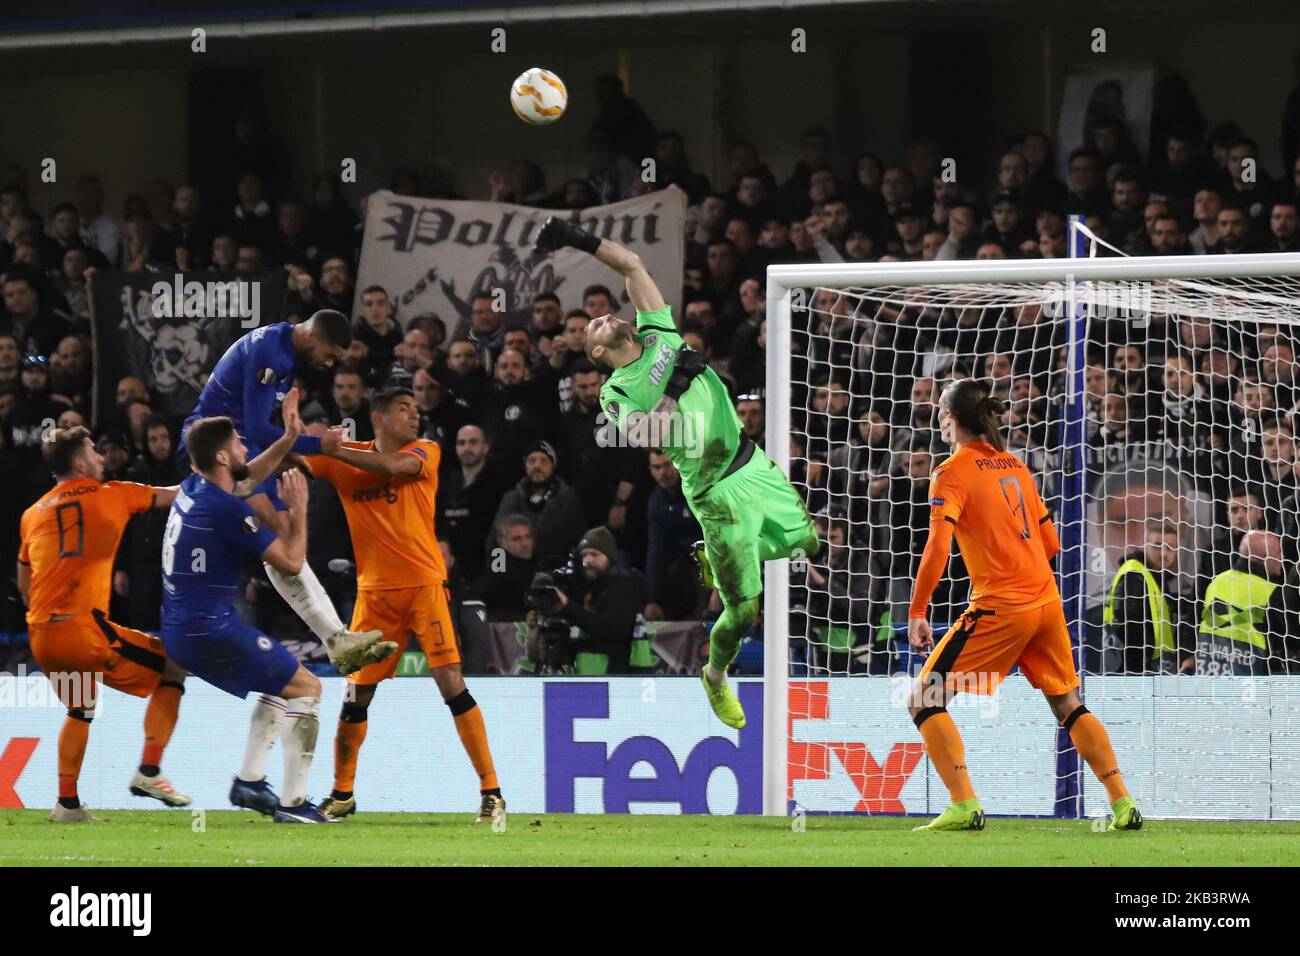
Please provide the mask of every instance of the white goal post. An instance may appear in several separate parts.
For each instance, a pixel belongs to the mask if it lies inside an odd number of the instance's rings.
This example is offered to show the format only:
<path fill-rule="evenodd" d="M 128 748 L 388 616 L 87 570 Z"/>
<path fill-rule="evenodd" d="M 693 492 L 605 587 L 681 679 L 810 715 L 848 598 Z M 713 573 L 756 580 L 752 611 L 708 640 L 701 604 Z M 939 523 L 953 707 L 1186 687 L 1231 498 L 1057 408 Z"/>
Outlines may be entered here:
<path fill-rule="evenodd" d="M 1233 359 L 1240 382 L 1253 383 L 1246 370 L 1261 363 L 1254 330 L 1278 325 L 1287 339 L 1300 336 L 1300 254 L 787 265 L 769 266 L 767 277 L 766 452 L 788 477 L 794 467 L 807 474 L 814 439 L 803 433 L 811 393 L 827 385 L 825 368 L 852 356 L 838 385 L 852 403 L 819 436 L 821 453 L 834 455 L 845 434 L 856 427 L 859 413 L 882 388 L 899 390 L 900 382 L 881 382 L 881 357 L 859 359 L 864 350 L 894 349 L 899 336 L 879 334 L 883 324 L 895 323 L 910 330 L 927 322 L 942 330 L 959 330 L 940 354 L 931 350 L 924 335 L 914 339 L 917 351 L 903 356 L 915 373 L 938 389 L 951 375 L 988 373 L 987 355 L 962 352 L 987 327 L 990 337 L 1003 330 L 1020 351 L 1009 353 L 1017 368 L 1029 353 L 1022 346 L 1030 341 L 1057 392 L 1040 396 L 1053 417 L 1032 442 L 1036 456 L 1030 466 L 1054 491 L 1044 495 L 1061 528 L 1063 549 L 1055 565 L 1067 616 L 1079 644 L 1076 662 L 1084 665 L 1084 615 L 1097 610 L 1096 588 L 1115 576 L 1114 560 L 1088 550 L 1088 507 L 1101 508 L 1095 488 L 1112 488 L 1109 482 L 1087 485 L 1089 478 L 1106 479 L 1105 451 L 1118 461 L 1124 457 L 1124 426 L 1105 417 L 1118 414 L 1107 403 L 1115 381 L 1134 381 L 1128 343 L 1105 339 L 1104 323 L 1130 319 L 1138 329 L 1154 317 L 1165 345 L 1160 356 L 1201 355 L 1199 334 Z M 874 681 L 882 690 L 889 673 L 857 664 L 867 656 L 849 645 L 869 629 L 887 651 L 889 628 L 900 623 L 888 614 L 908 580 L 895 571 L 895 582 L 882 581 L 870 561 L 869 544 L 860 546 L 864 587 L 862 605 L 875 601 L 865 628 L 825 617 L 814 637 L 813 625 L 792 637 L 792 597 L 814 588 L 809 584 L 792 585 L 792 561 L 770 561 L 764 572 L 763 814 L 781 816 L 805 809 L 792 780 L 814 777 L 792 763 L 792 743 L 804 754 L 811 741 L 834 741 L 846 771 L 852 759 L 880 774 L 908 774 L 899 767 L 921 766 L 920 739 L 895 693 L 901 718 L 884 731 L 870 715 L 846 705 L 840 714 L 821 713 L 824 726 L 809 731 L 790 724 L 792 694 L 813 693 L 799 686 L 810 681 L 839 681 L 851 691 Z M 1217 813 L 1217 791 L 1178 790 L 1196 769 L 1179 762 L 1182 756 L 1160 754 L 1161 741 L 1152 744 L 1151 766 L 1135 769 L 1149 793 L 1158 793 L 1167 809 L 1150 815 L 1187 816 L 1243 815 L 1300 819 L 1300 798 L 1272 792 L 1257 778 L 1261 766 L 1294 792 L 1300 772 L 1300 676 L 1285 667 L 1284 635 L 1273 635 L 1280 642 L 1266 649 L 1255 671 L 1228 670 L 1224 673 L 1268 675 L 1269 681 L 1252 683 L 1251 694 L 1271 695 L 1276 713 L 1270 742 L 1236 739 L 1221 752 L 1245 747 L 1244 763 L 1225 770 L 1224 795 L 1244 802 L 1245 810 Z M 1214 729 L 1233 736 L 1237 720 L 1258 720 L 1257 711 L 1239 717 L 1223 703 L 1240 695 L 1240 686 L 1203 675 L 1193 650 L 1180 673 L 1154 668 L 1140 676 L 1112 668 L 1095 676 L 1082 667 L 1085 701 L 1093 679 L 1099 695 L 1105 687 L 1128 687 L 1132 708 L 1113 718 L 1137 735 L 1153 712 L 1160 712 L 1162 733 L 1182 719 L 1177 715 L 1214 710 Z M 1039 695 L 1033 719 L 1047 722 L 1042 752 L 1005 751 L 982 765 L 987 774 L 1004 774 L 1007 788 L 1044 789 L 1040 799 L 989 807 L 990 813 L 1078 816 L 1101 810 L 1092 779 L 1054 745 L 1051 718 Z M 828 497 L 847 503 L 848 514 L 822 515 L 826 522 L 844 521 L 846 539 L 860 525 L 864 541 L 875 542 L 899 529 L 878 527 L 877 511 L 861 519 L 852 474 L 846 474 L 844 487 Z M 855 812 L 929 812 L 947 802 L 922 806 L 871 796 L 864 790 Z M 1183 544 L 1194 558 L 1219 546 L 1218 530 L 1200 516 Z M 1140 406 L 1153 425 L 1150 434 L 1171 435 L 1160 419 L 1166 408 L 1153 383 L 1151 398 Z M 1276 472 L 1264 468 L 1271 460 L 1249 444 L 1238 458 L 1266 484 Z M 910 414 L 907 399 L 896 397 L 884 418 L 892 430 Z M 977 790 L 981 787 L 981 748 L 968 740 L 968 753 Z M 839 804 L 829 798 L 808 812 L 854 812 L 852 800 Z M 840 631 L 858 631 L 833 647 L 825 640 L 841 624 Z M 1195 451 L 1212 457 L 1223 442 L 1200 436 L 1208 445 Z M 1163 382 L 1154 366 L 1143 369 L 1142 384 Z M 1020 711 L 1014 697 L 1003 710 L 1006 721 L 1014 722 Z M 1209 742 L 1199 760 L 1213 764 L 1220 750 Z M 1090 360 L 1105 385 L 1093 386 L 1086 378 Z M 1215 466 L 1229 469 L 1221 487 L 1239 489 L 1228 465 Z M 1089 355 L 1120 355 L 1115 368 Z M 930 788 L 923 771 L 908 786 Z M 836 457 L 842 472 L 859 459 Z M 1104 387 L 1100 406 L 1094 403 L 1093 387 Z M 1117 753 L 1128 777 L 1123 746 L 1117 741 Z M 1271 748 L 1252 764 L 1253 748 Z M 815 361 L 801 350 L 818 352 L 829 361 Z M 1219 403 L 1212 414 L 1228 415 L 1228 405 Z M 1155 661 L 1160 649 L 1147 648 L 1144 657 Z M 1224 502 L 1206 497 L 1217 513 Z M 902 783 L 884 789 L 896 797 Z M 1014 728 L 992 720 L 1007 735 Z M 832 412 L 818 412 L 826 421 L 836 417 Z M 1106 685 L 1105 681 L 1130 681 L 1128 685 Z M 1222 555 L 1225 567 L 1236 551 Z M 1028 308 L 1036 318 L 1019 319 Z M 858 385 L 874 374 L 874 385 Z M 1167 466 L 1177 472 L 1178 455 Z M 811 486 L 795 481 L 802 494 Z M 1106 722 L 1105 706 L 1095 708 Z M 1196 621 L 1188 630 L 1196 640 Z"/>

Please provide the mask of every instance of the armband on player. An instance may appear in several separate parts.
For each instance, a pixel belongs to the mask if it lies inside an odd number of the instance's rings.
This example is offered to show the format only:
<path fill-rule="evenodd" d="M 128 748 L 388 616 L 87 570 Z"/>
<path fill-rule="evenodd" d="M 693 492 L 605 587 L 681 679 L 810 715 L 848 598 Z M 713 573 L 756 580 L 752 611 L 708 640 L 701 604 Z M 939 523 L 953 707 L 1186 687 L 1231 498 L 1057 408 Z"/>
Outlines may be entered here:
<path fill-rule="evenodd" d="M 677 401 L 695 379 L 699 375 L 707 368 L 707 359 L 704 354 L 683 346 L 678 351 L 674 368 L 664 392 L 664 396 Z"/>

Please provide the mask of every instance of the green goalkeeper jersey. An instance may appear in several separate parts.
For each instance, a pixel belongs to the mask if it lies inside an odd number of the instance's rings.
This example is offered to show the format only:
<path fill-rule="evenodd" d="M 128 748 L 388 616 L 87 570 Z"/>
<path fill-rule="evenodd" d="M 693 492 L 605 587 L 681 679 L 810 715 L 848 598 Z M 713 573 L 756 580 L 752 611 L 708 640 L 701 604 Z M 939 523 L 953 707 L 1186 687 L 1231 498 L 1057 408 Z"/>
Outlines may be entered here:
<path fill-rule="evenodd" d="M 726 387 L 714 370 L 707 367 L 680 397 L 677 412 L 666 422 L 653 421 L 646 416 L 662 397 L 675 365 L 677 351 L 684 343 L 676 329 L 669 306 L 657 311 L 637 312 L 635 337 L 643 347 L 642 355 L 632 363 L 614 371 L 601 388 L 600 401 L 607 422 L 615 424 L 629 445 L 658 448 L 671 459 L 681 476 L 684 494 L 691 500 L 719 479 L 733 460 L 741 440 L 741 425 Z"/>

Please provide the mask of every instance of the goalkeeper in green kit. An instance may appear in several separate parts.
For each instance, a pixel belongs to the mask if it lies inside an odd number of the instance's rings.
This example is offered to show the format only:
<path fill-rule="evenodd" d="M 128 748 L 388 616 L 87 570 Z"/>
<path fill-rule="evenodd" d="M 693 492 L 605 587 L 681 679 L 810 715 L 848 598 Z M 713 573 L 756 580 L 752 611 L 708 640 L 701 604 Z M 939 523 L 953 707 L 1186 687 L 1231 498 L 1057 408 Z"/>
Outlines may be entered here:
<path fill-rule="evenodd" d="M 814 556 L 819 548 L 818 536 L 801 498 L 774 463 L 744 435 L 725 384 L 708 365 L 704 355 L 685 346 L 663 297 L 638 256 L 619 244 L 590 235 L 572 223 L 553 217 L 546 222 L 535 243 L 542 252 L 569 246 L 588 253 L 623 276 L 636 314 L 636 326 L 610 315 L 594 317 L 586 329 L 586 354 L 595 365 L 611 372 L 599 395 L 606 420 L 615 423 L 631 444 L 658 447 L 680 471 L 683 492 L 704 533 L 703 554 L 697 554 L 706 587 L 716 587 L 724 607 L 710 634 L 710 659 L 701 677 L 714 713 L 731 728 L 744 727 L 744 711 L 724 675 L 738 652 L 742 636 L 758 620 L 765 560 Z"/>

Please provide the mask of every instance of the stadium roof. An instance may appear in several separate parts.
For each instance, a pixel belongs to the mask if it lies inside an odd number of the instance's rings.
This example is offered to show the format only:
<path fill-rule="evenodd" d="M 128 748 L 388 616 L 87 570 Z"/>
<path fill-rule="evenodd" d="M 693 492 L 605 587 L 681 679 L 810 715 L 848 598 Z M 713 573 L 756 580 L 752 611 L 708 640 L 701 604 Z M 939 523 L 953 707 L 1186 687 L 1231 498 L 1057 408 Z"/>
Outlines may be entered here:
<path fill-rule="evenodd" d="M 554 21 L 588 21 L 615 18 L 688 18 L 716 14 L 767 14 L 849 7 L 873 8 L 873 14 L 922 15 L 931 28 L 1030 17 L 1038 20 L 1092 17 L 1108 13 L 1160 18 L 1239 9 L 1239 0 L 1144 0 L 1139 6 L 1130 0 L 1092 0 L 1081 8 L 1076 0 L 110 0 L 63 0 L 59 4 L 0 5 L 0 50 L 167 41 L 189 36 L 195 27 L 204 27 L 209 37 L 253 38 L 403 29 L 412 30 L 488 23 L 509 24 Z M 1254 0 L 1251 12 L 1292 10 L 1292 0 Z"/>

